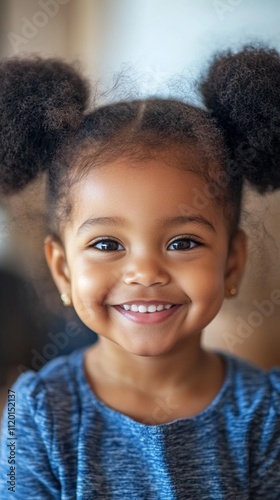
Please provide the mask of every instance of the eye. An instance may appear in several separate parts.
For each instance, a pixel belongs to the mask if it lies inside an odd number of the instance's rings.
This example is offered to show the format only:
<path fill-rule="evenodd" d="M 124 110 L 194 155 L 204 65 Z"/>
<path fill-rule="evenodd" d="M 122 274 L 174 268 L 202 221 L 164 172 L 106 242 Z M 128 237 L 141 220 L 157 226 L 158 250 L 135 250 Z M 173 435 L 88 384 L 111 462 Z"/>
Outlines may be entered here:
<path fill-rule="evenodd" d="M 167 250 L 173 250 L 180 251 L 189 250 L 201 245 L 201 243 L 193 239 L 191 239 L 187 237 L 180 237 L 182 238 L 178 238 L 172 242 L 168 245 Z"/>
<path fill-rule="evenodd" d="M 118 241 L 110 239 L 103 239 L 91 244 L 91 247 L 96 249 L 100 251 L 107 252 L 113 252 L 117 251 L 124 250 L 124 248 Z"/>

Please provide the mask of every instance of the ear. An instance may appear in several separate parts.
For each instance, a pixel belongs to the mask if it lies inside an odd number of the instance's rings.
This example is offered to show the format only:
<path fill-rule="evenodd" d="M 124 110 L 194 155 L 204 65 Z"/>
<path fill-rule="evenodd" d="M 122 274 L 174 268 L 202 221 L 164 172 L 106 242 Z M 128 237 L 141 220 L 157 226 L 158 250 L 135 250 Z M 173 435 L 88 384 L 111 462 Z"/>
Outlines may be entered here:
<path fill-rule="evenodd" d="M 230 242 L 228 255 L 225 276 L 225 297 L 232 297 L 232 295 L 235 295 L 244 273 L 246 263 L 247 253 L 247 238 L 244 230 L 238 229 L 232 238 Z M 234 293 L 231 292 L 232 289 Z"/>
<path fill-rule="evenodd" d="M 45 256 L 53 278 L 58 289 L 60 294 L 65 293 L 71 296 L 71 282 L 70 273 L 66 258 L 65 252 L 62 244 L 55 240 L 52 236 L 48 236 L 45 240 L 44 245 L 45 252 Z"/>

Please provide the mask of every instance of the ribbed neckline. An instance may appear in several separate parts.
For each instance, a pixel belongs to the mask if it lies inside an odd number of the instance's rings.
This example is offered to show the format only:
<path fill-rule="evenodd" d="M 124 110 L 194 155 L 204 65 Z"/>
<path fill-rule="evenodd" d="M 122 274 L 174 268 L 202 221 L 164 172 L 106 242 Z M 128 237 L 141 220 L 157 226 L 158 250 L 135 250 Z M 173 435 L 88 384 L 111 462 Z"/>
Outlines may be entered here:
<path fill-rule="evenodd" d="M 69 356 L 73 358 L 74 363 L 69 362 L 75 372 L 74 375 L 78 381 L 78 383 L 82 390 L 82 397 L 86 398 L 87 404 L 99 409 L 100 413 L 105 415 L 114 419 L 114 423 L 116 420 L 139 430 L 147 430 L 152 433 L 161 432 L 165 430 L 170 430 L 183 422 L 188 423 L 195 423 L 201 420 L 209 418 L 215 410 L 217 412 L 218 407 L 222 405 L 227 392 L 230 388 L 231 383 L 233 376 L 234 365 L 235 361 L 233 357 L 221 351 L 211 351 L 219 355 L 224 359 L 226 369 L 225 378 L 222 386 L 217 394 L 206 408 L 194 416 L 176 419 L 170 422 L 152 425 L 141 423 L 124 414 L 123 414 L 109 406 L 97 397 L 93 391 L 86 377 L 84 365 L 84 356 L 87 348 L 83 347 Z"/>

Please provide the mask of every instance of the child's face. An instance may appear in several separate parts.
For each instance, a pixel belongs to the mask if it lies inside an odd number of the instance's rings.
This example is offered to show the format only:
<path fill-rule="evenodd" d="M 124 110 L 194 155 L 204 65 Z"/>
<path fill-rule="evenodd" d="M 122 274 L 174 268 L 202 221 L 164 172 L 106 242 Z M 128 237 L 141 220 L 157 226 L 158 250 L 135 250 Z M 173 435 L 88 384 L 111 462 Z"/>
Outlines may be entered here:
<path fill-rule="evenodd" d="M 166 353 L 196 335 L 216 316 L 223 302 L 227 288 L 238 283 L 244 264 L 244 239 L 240 231 L 237 235 L 229 252 L 228 224 L 223 215 L 223 210 L 211 200 L 204 209 L 197 210 L 194 197 L 205 188 L 205 181 L 193 173 L 175 168 L 158 159 L 147 160 L 137 165 L 126 159 L 122 159 L 92 171 L 75 189 L 75 201 L 72 221 L 64 230 L 64 251 L 57 243 L 48 242 L 46 252 L 49 264 L 60 292 L 69 292 L 76 312 L 86 325 L 101 336 L 114 342 L 130 353 L 142 355 L 157 355 Z M 131 305 L 157 306 L 157 312 L 140 312 L 127 309 Z M 192 156 L 190 166 L 197 160 Z M 173 305 L 168 310 L 165 305 Z"/>

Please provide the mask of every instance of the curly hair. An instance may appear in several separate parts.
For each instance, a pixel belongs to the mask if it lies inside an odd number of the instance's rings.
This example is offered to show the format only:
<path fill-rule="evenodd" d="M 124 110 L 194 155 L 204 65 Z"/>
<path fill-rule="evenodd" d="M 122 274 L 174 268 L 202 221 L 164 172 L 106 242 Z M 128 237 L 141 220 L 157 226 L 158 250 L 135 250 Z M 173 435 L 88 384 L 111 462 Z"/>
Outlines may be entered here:
<path fill-rule="evenodd" d="M 89 96 L 89 86 L 77 73 L 72 67 L 58 60 L 52 59 L 45 59 L 38 58 L 23 59 L 17 58 L 5 59 L 0 62 L 0 76 L 1 80 L 0 93 L 0 166 L 0 183 L 2 192 L 8 194 L 19 191 L 39 174 L 50 166 L 59 146 L 70 132 L 78 128 L 83 119 Z"/>
<path fill-rule="evenodd" d="M 243 183 L 246 179 L 261 193 L 280 188 L 280 174 L 278 163 L 280 144 L 280 57 L 276 51 L 268 48 L 248 46 L 236 53 L 228 51 L 216 56 L 199 82 L 199 87 L 206 109 L 193 106 L 183 101 L 155 98 L 114 103 L 86 112 L 89 94 L 87 82 L 70 66 L 56 60 L 28 59 L 7 59 L 0 63 L 1 84 L 0 93 L 1 132 L 0 137 L 0 185 L 3 192 L 8 194 L 20 190 L 40 172 L 48 170 L 48 203 L 51 219 L 58 222 L 53 225 L 53 232 L 59 233 L 59 221 L 65 220 L 71 212 L 71 188 L 89 169 L 120 156 L 127 156 L 137 159 L 161 153 L 171 148 L 174 153 L 174 160 L 184 168 L 184 159 L 188 155 L 190 146 L 195 146 L 201 157 L 201 162 L 192 168 L 210 184 L 216 201 L 224 206 L 233 232 L 239 221 Z"/>
<path fill-rule="evenodd" d="M 219 127 L 224 131 L 224 135 L 231 161 L 231 165 L 235 164 L 235 170 L 240 170 L 243 176 L 261 193 L 279 188 L 280 184 L 279 154 L 280 150 L 280 58 L 277 50 L 246 46 L 242 51 L 235 54 L 230 50 L 215 57 L 206 75 L 200 84 L 200 89 L 206 106 L 216 120 Z"/>

